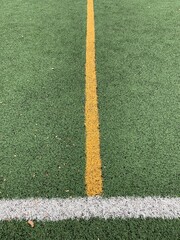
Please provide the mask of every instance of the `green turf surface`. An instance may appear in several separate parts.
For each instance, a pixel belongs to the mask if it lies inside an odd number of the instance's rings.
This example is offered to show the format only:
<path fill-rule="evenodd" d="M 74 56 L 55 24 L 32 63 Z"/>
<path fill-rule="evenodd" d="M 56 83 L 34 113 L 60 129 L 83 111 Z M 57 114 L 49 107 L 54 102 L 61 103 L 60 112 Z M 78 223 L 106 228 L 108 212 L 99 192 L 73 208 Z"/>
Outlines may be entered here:
<path fill-rule="evenodd" d="M 84 170 L 85 166 L 84 135 L 84 75 L 85 53 L 86 15 L 86 2 L 65 0 L 61 1 L 55 0 L 35 1 L 16 0 L 12 1 L 1 1 L 0 16 L 0 57 L 1 61 L 0 70 L 0 144 L 1 148 L 0 155 L 1 172 L 0 177 L 0 198 L 42 197 L 64 197 L 84 195 Z"/>
<path fill-rule="evenodd" d="M 179 124 L 180 115 L 179 106 L 179 83 L 180 79 L 179 70 L 180 46 L 179 41 L 180 27 L 179 29 L 180 11 L 180 6 L 179 2 L 175 1 L 158 0 L 154 1 L 140 0 L 104 0 L 100 1 L 95 1 L 96 25 L 96 49 L 98 89 L 100 114 L 101 144 L 101 150 L 103 165 L 104 189 L 104 195 L 109 196 L 130 196 L 134 195 L 141 196 L 153 195 L 170 196 L 180 196 L 180 154 L 179 141 L 180 137 Z"/>
<path fill-rule="evenodd" d="M 180 237 L 180 223 L 176 220 L 158 220 L 160 219 L 153 220 L 147 219 L 149 220 L 133 220 L 107 220 L 109 221 L 95 219 L 94 220 L 84 221 L 71 220 L 59 222 L 35 222 L 35 227 L 31 228 L 25 221 L 19 222 L 15 221 L 7 222 L 0 222 L 0 239 L 7 240 L 22 240 L 26 239 L 34 240 L 38 239 L 39 240 L 51 240 L 49 239 L 58 240 L 62 239 L 65 240 L 99 240 L 117 240 L 131 240 L 137 239 L 146 240 L 178 240 Z"/>
<path fill-rule="evenodd" d="M 47 197 L 59 197 L 84 196 L 85 143 L 84 130 L 84 83 L 86 7 L 86 1 L 54 0 L 37 1 L 33 0 L 1 0 L 0 17 L 0 127 L 0 163 L 1 167 L 0 180 L 0 198 Z M 101 152 L 103 164 L 104 196 L 134 195 L 143 196 L 147 195 L 180 196 L 179 125 L 179 42 L 179 36 L 180 4 L 176 1 L 150 0 L 103 0 L 95 1 L 96 31 L 97 72 L 101 130 Z M 171 240 L 180 239 L 180 220 L 103 220 L 93 219 L 88 221 L 79 220 L 56 222 L 35 222 L 35 228 L 30 228 L 25 221 L 0 222 L 0 239 L 4 240 L 45 239 L 93 239 L 160 239 Z"/>

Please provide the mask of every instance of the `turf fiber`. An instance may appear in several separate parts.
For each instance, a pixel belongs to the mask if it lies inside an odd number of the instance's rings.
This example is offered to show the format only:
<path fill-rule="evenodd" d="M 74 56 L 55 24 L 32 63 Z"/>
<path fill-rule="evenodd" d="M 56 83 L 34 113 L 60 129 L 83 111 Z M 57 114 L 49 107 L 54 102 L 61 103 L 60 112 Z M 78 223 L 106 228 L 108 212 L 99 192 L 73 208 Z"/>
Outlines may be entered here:
<path fill-rule="evenodd" d="M 25 240 L 23 239 L 32 240 L 45 240 L 43 239 L 49 240 L 51 239 L 56 240 L 104 240 L 131 240 L 135 239 L 148 240 L 178 240 L 180 237 L 180 231 L 179 233 L 180 224 L 178 220 L 168 220 L 150 219 L 144 220 L 140 219 L 122 220 L 104 220 L 94 219 L 89 221 L 79 220 L 71 220 L 59 222 L 35 222 L 35 227 L 31 228 L 25 221 L 20 222 L 16 221 L 6 222 L 0 222 L 0 239 L 7 240 Z"/>
<path fill-rule="evenodd" d="M 54 0 L 37 1 L 33 0 L 1 0 L 0 17 L 0 63 L 0 162 L 1 166 L 0 181 L 0 198 L 47 197 L 57 197 L 84 196 L 85 143 L 84 124 L 84 77 L 86 17 L 86 1 Z M 179 125 L 179 42 L 179 32 L 180 5 L 178 1 L 146 0 L 103 0 L 95 2 L 96 30 L 96 53 L 101 139 L 101 153 L 103 165 L 104 196 L 136 196 L 159 195 L 180 196 Z M 142 219 L 132 220 L 106 220 L 92 219 L 88 221 L 78 220 L 71 220 L 59 222 L 35 222 L 35 227 L 31 228 L 25 221 L 8 221 L 0 222 L 0 240 L 43 239 L 91 239 L 167 239 L 171 240 L 180 239 L 180 220 Z"/>
<path fill-rule="evenodd" d="M 0 38 L 1 46 L 0 56 L 1 60 L 0 71 L 0 124 L 1 128 L 0 139 L 1 150 L 0 155 L 1 172 L 0 177 L 0 198 L 49 197 L 64 197 L 84 195 L 84 179 L 85 157 L 84 144 L 85 140 L 84 127 L 84 83 L 86 3 L 67 1 L 22 1 L 2 1 L 0 12 L 0 28 L 1 34 Z"/>
<path fill-rule="evenodd" d="M 104 189 L 104 195 L 109 196 L 146 196 L 150 195 L 171 196 L 180 196 L 180 154 L 179 141 L 180 137 L 179 124 L 180 115 L 179 106 L 179 64 L 180 50 L 179 38 L 180 30 L 179 26 L 180 10 L 180 4 L 176 1 L 154 1 L 140 0 L 136 1 L 128 0 L 104 0 L 100 1 L 95 1 L 96 25 L 96 48 L 98 89 L 100 116 L 101 142 L 101 150 L 103 165 Z"/>

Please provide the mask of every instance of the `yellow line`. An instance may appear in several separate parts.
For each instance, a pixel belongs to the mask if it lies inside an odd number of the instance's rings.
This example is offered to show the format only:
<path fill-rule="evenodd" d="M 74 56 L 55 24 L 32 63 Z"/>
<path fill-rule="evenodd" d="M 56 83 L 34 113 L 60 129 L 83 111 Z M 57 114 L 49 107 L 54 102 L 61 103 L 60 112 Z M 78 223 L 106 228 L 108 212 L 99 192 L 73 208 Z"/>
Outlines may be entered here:
<path fill-rule="evenodd" d="M 102 192 L 102 173 L 101 168 L 100 149 L 100 145 L 99 122 L 98 110 L 97 95 L 97 83 L 96 79 L 95 58 L 95 41 L 94 6 L 94 0 L 87 0 L 87 25 L 86 48 L 86 87 L 85 94 L 86 92 L 85 115 L 86 137 L 86 172 L 85 176 L 86 186 L 86 192 L 88 196 L 100 195 Z"/>

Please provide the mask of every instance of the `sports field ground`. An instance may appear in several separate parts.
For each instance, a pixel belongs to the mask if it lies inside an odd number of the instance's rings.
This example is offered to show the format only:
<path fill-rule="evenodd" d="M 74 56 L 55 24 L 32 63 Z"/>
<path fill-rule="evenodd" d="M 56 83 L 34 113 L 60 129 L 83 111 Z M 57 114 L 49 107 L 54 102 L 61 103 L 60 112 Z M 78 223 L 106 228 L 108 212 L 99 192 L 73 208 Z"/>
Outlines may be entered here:
<path fill-rule="evenodd" d="M 180 239 L 180 91 L 180 2 L 163 0 L 86 0 L 45 0 L 41 1 L 29 0 L 1 0 L 0 5 L 0 161 L 1 168 L 0 177 L 0 240 L 48 239 L 78 240 L 151 239 Z"/>

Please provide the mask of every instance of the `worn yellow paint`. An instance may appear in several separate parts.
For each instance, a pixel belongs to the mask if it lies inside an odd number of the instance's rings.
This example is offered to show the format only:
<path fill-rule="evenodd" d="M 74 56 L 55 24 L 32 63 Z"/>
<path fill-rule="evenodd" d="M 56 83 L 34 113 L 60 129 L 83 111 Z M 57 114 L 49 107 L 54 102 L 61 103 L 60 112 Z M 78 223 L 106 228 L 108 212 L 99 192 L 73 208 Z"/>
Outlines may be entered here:
<path fill-rule="evenodd" d="M 87 25 L 86 48 L 86 88 L 85 92 L 86 96 L 85 111 L 86 140 L 86 172 L 85 176 L 86 186 L 86 195 L 91 196 L 100 195 L 102 192 L 102 172 L 101 167 L 100 148 L 100 144 L 99 121 L 98 111 L 97 90 L 96 70 L 95 61 L 95 34 L 94 11 L 94 0 L 87 0 Z"/>

